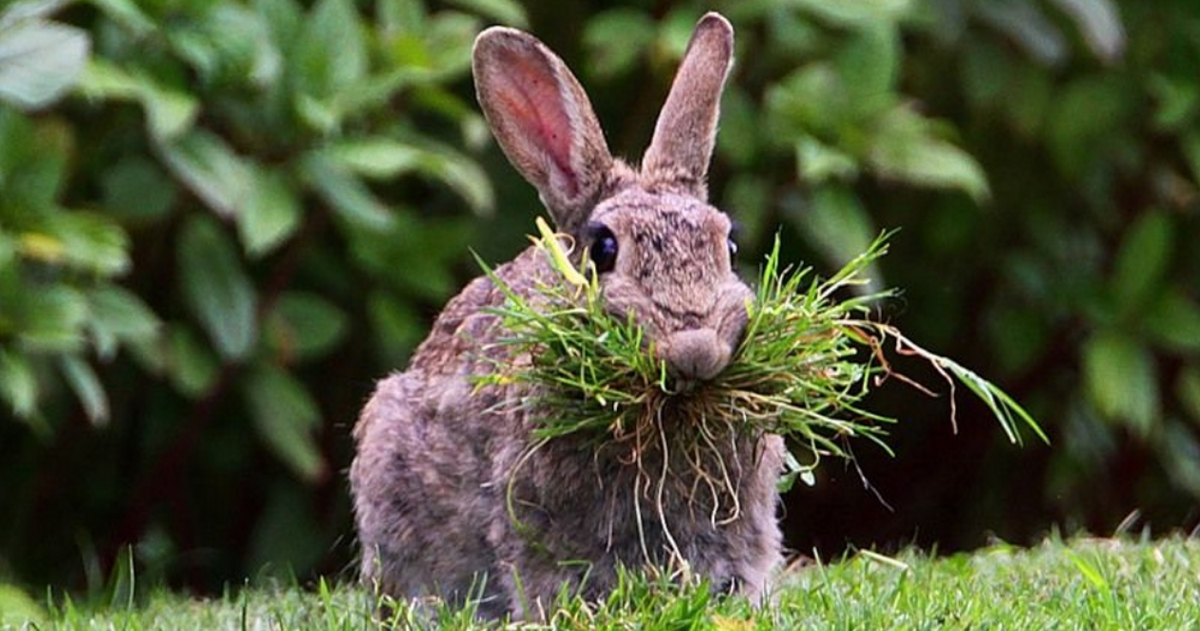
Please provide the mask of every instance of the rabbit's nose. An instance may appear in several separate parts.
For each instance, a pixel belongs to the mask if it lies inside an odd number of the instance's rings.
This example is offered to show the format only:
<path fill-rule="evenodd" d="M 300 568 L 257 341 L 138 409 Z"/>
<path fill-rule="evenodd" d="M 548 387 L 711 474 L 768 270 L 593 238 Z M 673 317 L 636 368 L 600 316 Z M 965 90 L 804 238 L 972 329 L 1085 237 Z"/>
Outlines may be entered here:
<path fill-rule="evenodd" d="M 714 330 L 709 328 L 697 328 L 676 332 L 669 337 L 663 351 L 663 356 L 669 368 L 678 376 L 685 379 L 709 380 L 719 374 L 729 362 L 731 350 L 728 344 L 720 338 Z"/>

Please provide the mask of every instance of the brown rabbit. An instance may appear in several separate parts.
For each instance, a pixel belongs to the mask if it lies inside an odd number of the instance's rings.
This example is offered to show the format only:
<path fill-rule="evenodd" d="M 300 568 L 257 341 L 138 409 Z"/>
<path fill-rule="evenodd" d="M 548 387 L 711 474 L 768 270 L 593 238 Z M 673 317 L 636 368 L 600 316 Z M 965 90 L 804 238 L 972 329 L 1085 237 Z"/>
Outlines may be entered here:
<path fill-rule="evenodd" d="M 504 335 L 498 317 L 486 310 L 504 303 L 504 294 L 486 277 L 475 280 L 447 305 L 406 370 L 379 383 L 354 432 L 358 450 L 350 474 L 362 556 L 362 578 L 395 598 L 439 596 L 457 604 L 478 597 L 481 616 L 535 617 L 565 587 L 599 598 L 614 586 L 618 566 L 684 569 L 709 580 L 714 589 L 761 597 L 781 554 L 775 484 L 782 467 L 783 443 L 778 436 L 737 430 L 709 437 L 713 452 L 701 458 L 721 464 L 727 491 L 697 491 L 710 468 L 671 446 L 675 436 L 698 431 L 696 420 L 666 409 L 660 420 L 665 436 L 631 461 L 628 445 L 615 440 L 601 447 L 587 437 L 563 437 L 530 449 L 538 412 L 516 404 L 537 395 L 522 385 L 475 387 L 473 377 L 493 371 L 495 360 L 522 361 L 497 341 Z M 499 26 L 484 31 L 475 43 L 473 67 L 479 102 L 507 158 L 539 192 L 559 231 L 574 241 L 577 265 L 586 251 L 599 278 L 605 309 L 622 316 L 632 313 L 677 381 L 699 382 L 717 375 L 729 363 L 745 327 L 752 293 L 733 271 L 729 218 L 706 202 L 706 172 L 714 145 L 720 96 L 732 59 L 733 29 L 723 17 L 711 12 L 699 20 L 639 170 L 611 156 L 585 92 L 561 60 L 532 35 Z M 516 293 L 531 295 L 536 282 L 555 278 L 543 252 L 532 247 L 495 271 Z"/>

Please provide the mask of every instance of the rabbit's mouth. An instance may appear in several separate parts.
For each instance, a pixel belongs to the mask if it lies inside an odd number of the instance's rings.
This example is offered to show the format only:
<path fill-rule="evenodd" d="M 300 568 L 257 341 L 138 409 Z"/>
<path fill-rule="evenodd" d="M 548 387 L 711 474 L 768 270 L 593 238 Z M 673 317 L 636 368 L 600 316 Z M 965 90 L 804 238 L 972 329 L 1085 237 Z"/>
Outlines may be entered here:
<path fill-rule="evenodd" d="M 666 362 L 668 370 L 678 379 L 685 382 L 713 380 L 729 363 L 732 355 L 732 347 L 714 330 L 706 327 L 683 330 L 671 334 L 660 347 L 660 356 Z"/>

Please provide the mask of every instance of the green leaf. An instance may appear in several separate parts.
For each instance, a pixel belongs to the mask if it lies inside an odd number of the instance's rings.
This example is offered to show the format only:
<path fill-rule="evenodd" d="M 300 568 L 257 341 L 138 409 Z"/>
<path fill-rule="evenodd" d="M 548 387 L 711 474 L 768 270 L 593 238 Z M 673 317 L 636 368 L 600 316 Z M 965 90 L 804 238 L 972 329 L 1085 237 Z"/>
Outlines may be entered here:
<path fill-rule="evenodd" d="M 978 163 L 964 150 L 933 135 L 930 122 L 905 106 L 898 106 L 882 119 L 873 140 L 867 159 L 879 175 L 914 184 L 939 188 L 956 188 L 967 194 L 977 203 L 985 201 L 990 195 L 986 177 Z"/>
<path fill-rule="evenodd" d="M 624 74 L 634 70 L 640 60 L 653 43 L 657 34 L 655 21 L 643 11 L 635 8 L 625 7 L 606 10 L 590 18 L 585 25 L 582 37 L 583 44 L 588 52 L 587 56 L 593 73 L 602 77 L 610 77 Z"/>
<path fill-rule="evenodd" d="M 325 354 L 343 339 L 348 330 L 348 319 L 344 313 L 330 302 L 314 294 L 299 292 L 285 292 L 275 304 L 267 319 L 268 339 L 285 361 L 315 359 Z"/>
<path fill-rule="evenodd" d="M 414 347 L 421 341 L 425 326 L 409 301 L 395 299 L 386 292 L 376 291 L 371 294 L 368 300 L 368 315 L 374 335 L 374 351 L 377 360 L 384 365 L 403 365 Z"/>
<path fill-rule="evenodd" d="M 272 365 L 258 365 L 247 377 L 242 392 L 252 414 L 258 434 L 272 452 L 300 478 L 309 482 L 317 480 L 326 473 L 326 464 L 318 449 L 313 433 L 320 420 L 316 405 L 302 385 L 286 372 Z"/>
<path fill-rule="evenodd" d="M 163 88 L 153 83 L 147 82 L 142 84 L 139 99 L 146 113 L 148 129 L 154 138 L 164 141 L 168 141 L 185 133 L 192 127 L 198 115 L 200 107 L 195 97 L 185 92 Z"/>
<path fill-rule="evenodd" d="M 301 94 L 295 98 L 295 108 L 299 117 L 307 126 L 323 135 L 334 135 L 338 130 L 342 113 L 331 100 L 327 101 L 319 99 L 307 94 Z"/>
<path fill-rule="evenodd" d="M 357 11 L 352 0 L 319 0 L 310 15 L 308 41 L 319 41 L 326 52 L 331 54 L 327 68 L 327 85 L 332 91 L 353 84 L 366 76 L 368 64 L 366 39 Z"/>
<path fill-rule="evenodd" d="M 1088 172 L 1088 167 L 1098 162 L 1111 163 L 1114 158 L 1106 155 L 1115 151 L 1119 141 L 1130 133 L 1127 126 L 1139 124 L 1141 89 L 1126 75 L 1114 73 L 1098 73 L 1079 77 L 1067 84 L 1056 86 L 1050 109 L 1044 140 L 1058 167 L 1068 175 L 1078 177 Z"/>
<path fill-rule="evenodd" d="M 897 27 L 890 23 L 877 23 L 861 29 L 849 37 L 834 59 L 835 66 L 845 88 L 850 102 L 864 117 L 881 111 L 893 103 L 901 51 Z"/>
<path fill-rule="evenodd" d="M 32 18 L 5 24 L 0 28 L 0 99 L 27 110 L 39 109 L 53 103 L 73 85 L 82 73 L 90 48 L 90 41 L 86 32 L 77 28 L 37 18 Z"/>
<path fill-rule="evenodd" d="M 1185 410 L 1195 424 L 1200 425 L 1200 366 L 1194 365 L 1189 365 L 1179 372 L 1176 383 L 1176 394 Z"/>
<path fill-rule="evenodd" d="M 147 156 L 134 154 L 126 157 L 102 172 L 100 182 L 104 210 L 115 217 L 128 221 L 144 222 L 162 220 L 170 210 L 178 194 L 178 187 L 162 168 Z"/>
<path fill-rule="evenodd" d="M 20 353 L 10 352 L 0 348 L 0 394 L 8 403 L 14 415 L 20 418 L 29 418 L 36 412 L 39 393 L 39 387 L 34 369 L 27 357 Z"/>
<path fill-rule="evenodd" d="M 1161 293 L 1148 310 L 1142 323 L 1153 340 L 1164 349 L 1182 354 L 1200 352 L 1200 303 L 1180 290 L 1169 290 Z"/>
<path fill-rule="evenodd" d="M 652 47 L 669 60 L 679 60 L 683 58 L 690 40 L 696 21 L 697 16 L 695 12 L 684 6 L 677 6 L 659 19 L 657 23 L 658 38 Z"/>
<path fill-rule="evenodd" d="M 161 325 L 160 321 L 138 296 L 116 285 L 106 284 L 92 290 L 88 295 L 91 317 L 88 324 L 98 356 L 102 359 L 109 359 L 115 354 L 117 344 L 121 342 L 131 343 L 140 343 L 149 341 L 157 335 Z"/>
<path fill-rule="evenodd" d="M 477 215 L 489 215 L 494 208 L 494 196 L 488 176 L 476 162 L 454 150 L 441 146 L 428 148 L 423 154 L 421 165 L 421 172 L 445 185 L 461 197 Z"/>
<path fill-rule="evenodd" d="M 1152 432 L 1159 415 L 1159 389 L 1153 355 L 1135 340 L 1121 333 L 1111 331 L 1094 334 L 1082 347 L 1083 376 L 1087 393 L 1094 406 L 1105 418 L 1123 423 L 1138 436 L 1145 438 Z"/>
<path fill-rule="evenodd" d="M 1191 129 L 1184 133 L 1180 140 L 1181 148 L 1185 159 L 1190 169 L 1193 183 L 1200 186 L 1200 129 Z"/>
<path fill-rule="evenodd" d="M 67 222 L 59 233 L 67 250 L 67 260 L 76 266 L 103 276 L 123 275 L 132 267 L 129 253 L 130 245 L 128 236 L 119 225 L 103 215 L 80 212 L 73 212 L 62 216 Z"/>
<path fill-rule="evenodd" d="M 989 309 L 985 320 L 991 339 L 1004 341 L 996 345 L 992 350 L 996 357 L 995 364 L 1000 373 L 1006 375 L 1019 374 L 1030 369 L 1038 359 L 1043 358 L 1050 346 L 1051 331 L 1047 316 L 1041 312 L 1030 308 L 1026 302 L 1018 301 L 1000 301 Z"/>
<path fill-rule="evenodd" d="M 192 67 L 206 86 L 230 86 L 262 88 L 273 84 L 281 74 L 284 62 L 263 16 L 252 9 L 233 2 L 209 3 L 186 20 L 172 20 L 164 23 L 164 33 L 174 52 Z"/>
<path fill-rule="evenodd" d="M 181 287 L 186 304 L 208 334 L 219 354 L 227 360 L 240 361 L 249 356 L 257 340 L 256 298 L 253 286 L 243 270 L 235 248 L 229 239 L 210 218 L 195 215 L 184 227 L 179 238 L 178 253 Z"/>
<path fill-rule="evenodd" d="M 78 355 L 70 354 L 62 356 L 59 363 L 61 372 L 68 384 L 76 395 L 93 425 L 101 426 L 107 424 L 110 414 L 108 399 L 107 395 L 97 375 L 90 365 Z"/>
<path fill-rule="evenodd" d="M 376 179 L 393 178 L 401 174 L 417 169 L 421 165 L 423 151 L 409 144 L 379 136 L 336 141 L 327 147 L 326 154 L 331 161 L 347 171 L 366 177 Z"/>
<path fill-rule="evenodd" d="M 961 59 L 961 88 L 968 102 L 974 107 L 985 107 L 1000 103 L 1006 98 L 1006 87 L 1011 82 L 1015 65 L 1005 49 L 987 40 L 983 40 L 963 49 Z"/>
<path fill-rule="evenodd" d="M 0 229 L 0 271 L 14 265 L 17 259 L 18 246 L 16 239 L 4 234 Z"/>
<path fill-rule="evenodd" d="M 717 149 L 719 160 L 728 164 L 731 172 L 747 172 L 764 155 L 762 121 L 762 113 L 759 103 L 753 99 L 747 90 L 735 85 L 728 85 L 722 99 L 721 108 L 721 132 L 717 138 Z"/>
<path fill-rule="evenodd" d="M 784 472 L 776 482 L 776 491 L 781 494 L 786 493 L 792 489 L 796 480 L 800 479 L 806 486 L 811 487 L 815 486 L 816 482 L 813 465 L 803 466 L 790 450 L 784 450 Z"/>
<path fill-rule="evenodd" d="M 878 233 L 871 218 L 856 195 L 846 187 L 829 185 L 817 188 L 812 194 L 811 203 L 806 212 L 795 216 L 795 225 L 822 253 L 828 263 L 836 268 L 840 268 L 868 249 Z M 879 290 L 877 269 L 872 268 L 871 272 L 865 275 L 875 279 L 867 289 L 868 293 Z"/>
<path fill-rule="evenodd" d="M 101 57 L 89 60 L 79 82 L 79 90 L 87 97 L 93 99 L 115 99 L 128 100 L 137 98 L 142 89 L 141 84 L 148 79 L 136 77 L 118 66 Z"/>
<path fill-rule="evenodd" d="M 1200 444 L 1197 440 L 1194 430 L 1181 423 L 1167 420 L 1157 441 L 1157 451 L 1162 461 L 1162 466 L 1168 470 L 1172 483 L 1186 490 L 1193 496 L 1200 496 Z"/>
<path fill-rule="evenodd" d="M 302 212 L 300 203 L 285 177 L 277 171 L 256 170 L 253 174 L 254 184 L 244 207 L 236 218 L 240 238 L 247 252 L 252 256 L 258 257 L 270 253 L 294 234 L 301 224 Z"/>
<path fill-rule="evenodd" d="M 854 2 L 830 2 L 822 0 L 793 0 L 793 3 L 818 18 L 836 26 L 855 27 L 872 26 L 884 22 L 893 22 L 908 14 L 911 10 L 912 0 L 862 0 Z"/>
<path fill-rule="evenodd" d="M 1169 265 L 1173 250 L 1173 223 L 1167 213 L 1159 210 L 1150 210 L 1138 218 L 1125 237 L 1115 260 L 1111 285 L 1112 295 L 1118 309 L 1123 313 L 1129 313 L 1140 308 L 1159 293 Z"/>
<path fill-rule="evenodd" d="M 1163 72 L 1153 72 L 1149 78 L 1147 88 L 1148 93 L 1152 96 L 1155 102 L 1153 119 L 1154 125 L 1158 130 L 1171 133 L 1186 132 L 1192 116 L 1200 102 L 1200 86 L 1188 77 L 1179 77 Z"/>
<path fill-rule="evenodd" d="M 1008 0 L 1004 2 L 983 2 L 973 5 L 979 18 L 988 23 L 1008 37 L 1030 57 L 1041 64 L 1051 66 L 1057 65 L 1065 59 L 1068 49 L 1062 33 L 1037 5 L 1029 0 Z"/>
<path fill-rule="evenodd" d="M 166 368 L 168 377 L 179 392 L 190 398 L 198 398 L 207 392 L 215 380 L 218 373 L 218 366 L 216 358 L 200 341 L 191 329 L 180 325 L 176 325 L 169 328 L 165 337 L 167 363 Z"/>
<path fill-rule="evenodd" d="M 25 257 L 38 259 L 46 263 L 66 265 L 103 276 L 123 275 L 130 267 L 128 237 L 119 225 L 102 215 L 82 212 L 58 212 L 45 217 L 40 231 L 24 233 L 22 237 Z"/>
<path fill-rule="evenodd" d="M 1119 12 L 1112 0 L 1050 0 L 1061 10 L 1072 18 L 1092 52 L 1101 60 L 1111 62 L 1119 58 L 1125 47 L 1125 35 Z"/>
<path fill-rule="evenodd" d="M 146 36 L 155 29 L 155 23 L 142 11 L 134 0 L 90 0 L 91 4 L 97 7 L 112 20 L 138 38 Z"/>
<path fill-rule="evenodd" d="M 448 0 L 448 4 L 457 6 L 492 20 L 497 23 L 516 28 L 529 29 L 529 23 L 524 7 L 519 3 L 512 0 Z"/>
<path fill-rule="evenodd" d="M 476 36 L 481 29 L 478 18 L 454 11 L 446 11 L 433 14 L 428 22 L 427 28 L 420 34 L 422 46 L 427 55 L 426 66 L 430 72 L 429 78 L 438 78 L 444 81 L 469 71 L 470 67 L 470 53 Z"/>
<path fill-rule="evenodd" d="M 261 16 L 275 46 L 283 55 L 285 60 L 290 58 L 292 51 L 297 48 L 306 19 L 301 4 L 295 0 L 252 0 L 251 5 L 255 13 Z"/>
<path fill-rule="evenodd" d="M 74 352 L 82 350 L 84 343 L 84 330 L 89 314 L 88 304 L 84 296 L 76 290 L 65 285 L 51 285 L 39 289 L 23 297 L 21 328 L 18 333 L 18 338 L 35 350 L 50 352 Z"/>
<path fill-rule="evenodd" d="M 376 198 L 364 184 L 350 173 L 336 164 L 325 153 L 315 152 L 305 156 L 301 167 L 306 178 L 316 191 L 332 208 L 336 214 L 354 226 L 371 231 L 383 231 L 391 227 L 394 222 L 391 210 Z"/>
<path fill-rule="evenodd" d="M 307 575 L 322 558 L 323 552 L 328 546 L 327 539 L 320 529 L 321 521 L 313 512 L 314 496 L 308 489 L 295 484 L 276 481 L 270 488 L 265 505 L 257 518 L 247 552 L 246 567 L 256 568 L 256 581 L 266 578 L 275 578 L 289 582 L 294 576 Z"/>
<path fill-rule="evenodd" d="M 340 90 L 364 78 L 367 71 L 367 48 L 363 29 L 352 0 L 319 0 L 312 10 L 300 39 L 301 43 L 293 52 L 292 69 L 300 95 L 308 96 L 319 102 L 331 98 Z"/>
<path fill-rule="evenodd" d="M 772 188 L 772 184 L 765 179 L 749 173 L 743 173 L 730 178 L 725 188 L 724 195 L 717 207 L 735 209 L 739 227 L 739 239 L 743 239 L 746 243 L 763 243 L 768 233 L 775 229 L 774 218 L 775 192 Z"/>
<path fill-rule="evenodd" d="M 192 127 L 199 112 L 199 104 L 196 98 L 187 92 L 163 86 L 141 69 L 130 72 L 103 59 L 93 59 L 88 63 L 79 84 L 79 89 L 85 96 L 95 99 L 136 100 L 145 111 L 147 128 L 153 138 L 159 141 L 168 141 L 188 131 Z"/>
<path fill-rule="evenodd" d="M 819 184 L 831 179 L 850 180 L 858 175 L 858 163 L 853 157 L 836 148 L 830 146 L 811 136 L 803 135 L 796 142 L 796 158 L 800 179 L 813 184 Z"/>
<path fill-rule="evenodd" d="M 409 296 L 419 296 L 435 302 L 443 302 L 456 287 L 458 282 L 452 273 L 453 253 L 461 252 L 472 226 L 467 221 L 418 221 L 411 210 L 405 209 L 396 213 L 397 225 L 386 231 L 350 231 L 352 254 L 358 264 Z"/>
<path fill-rule="evenodd" d="M 1032 64 L 1017 64 L 1013 69 L 1012 85 L 1004 90 L 1003 106 L 1008 117 L 1016 130 L 1031 138 L 1038 137 L 1047 123 L 1048 113 L 1054 108 L 1057 88 L 1052 72 L 1040 66 Z"/>
<path fill-rule="evenodd" d="M 223 217 L 233 217 L 250 193 L 254 183 L 252 166 L 239 156 L 218 136 L 205 130 L 195 129 L 178 139 L 158 145 L 161 156 L 173 174 L 212 210 Z"/>
<path fill-rule="evenodd" d="M 421 0 L 376 0 L 376 17 L 375 21 L 379 28 L 380 33 L 386 38 L 392 38 L 402 35 L 413 33 L 420 33 L 426 25 L 426 10 Z"/>
<path fill-rule="evenodd" d="M 64 187 L 69 159 L 75 153 L 73 129 L 59 117 L 47 117 L 34 121 L 11 108 L 0 106 L 0 191 L 0 208 L 28 208 L 42 214 L 58 206 L 56 201 Z"/>
<path fill-rule="evenodd" d="M 864 123 L 853 118 L 858 111 L 848 100 L 841 78 L 829 63 L 816 62 L 807 65 L 768 87 L 765 98 L 767 121 L 771 126 L 769 137 L 782 142 L 782 146 L 788 147 L 798 135 L 808 134 L 824 139 L 835 138 L 844 130 Z"/>
<path fill-rule="evenodd" d="M 43 628 L 47 619 L 45 611 L 36 601 L 17 586 L 5 583 L 0 583 L 0 627 L 20 629 L 31 628 Z"/>
<path fill-rule="evenodd" d="M 68 5 L 73 0 L 17 0 L 8 2 L 0 13 L 0 29 L 7 28 L 26 20 L 37 18 L 46 18 Z"/>

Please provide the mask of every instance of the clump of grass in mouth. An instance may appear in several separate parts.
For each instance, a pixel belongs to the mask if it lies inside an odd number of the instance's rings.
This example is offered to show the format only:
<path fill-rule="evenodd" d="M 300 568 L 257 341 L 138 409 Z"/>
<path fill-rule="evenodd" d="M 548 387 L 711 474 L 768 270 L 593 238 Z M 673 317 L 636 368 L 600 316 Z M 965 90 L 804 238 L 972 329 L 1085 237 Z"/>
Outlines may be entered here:
<path fill-rule="evenodd" d="M 1020 442 L 1019 425 L 1024 424 L 1043 440 L 1047 439 L 1032 417 L 1002 390 L 959 364 L 921 348 L 890 324 L 871 320 L 872 305 L 895 294 L 887 290 L 838 301 L 845 289 L 867 284 L 867 266 L 887 253 L 887 232 L 830 278 L 818 279 L 810 268 L 780 268 L 778 237 L 762 268 L 753 302 L 748 303 L 748 326 L 730 364 L 714 380 L 682 384 L 673 379 L 632 314 L 616 315 L 605 310 L 597 278 L 575 268 L 544 220 L 538 220 L 541 237 L 533 240 L 547 255 L 558 277 L 536 286 L 532 296 L 519 295 L 481 263 L 487 274 L 508 299 L 495 310 L 507 333 L 497 344 L 511 347 L 511 357 L 529 357 L 528 361 L 497 361 L 492 373 L 480 379 L 479 384 L 527 384 L 538 394 L 519 403 L 539 415 L 533 438 L 536 444 L 573 434 L 601 443 L 630 442 L 633 456 L 664 442 L 664 410 L 695 425 L 688 459 L 716 496 L 737 496 L 726 474 L 705 469 L 705 451 L 714 452 L 722 429 L 753 435 L 767 433 L 783 436 L 789 444 L 788 470 L 781 486 L 789 485 L 797 475 L 808 481 L 823 456 L 850 457 L 845 440 L 862 436 L 887 450 L 886 429 L 895 419 L 865 411 L 859 404 L 872 387 L 890 376 L 910 381 L 893 370 L 884 351 L 890 341 L 898 354 L 919 357 L 934 367 L 951 385 L 951 421 L 955 415 L 953 390 L 957 380 L 985 401 L 1011 441 Z"/>

